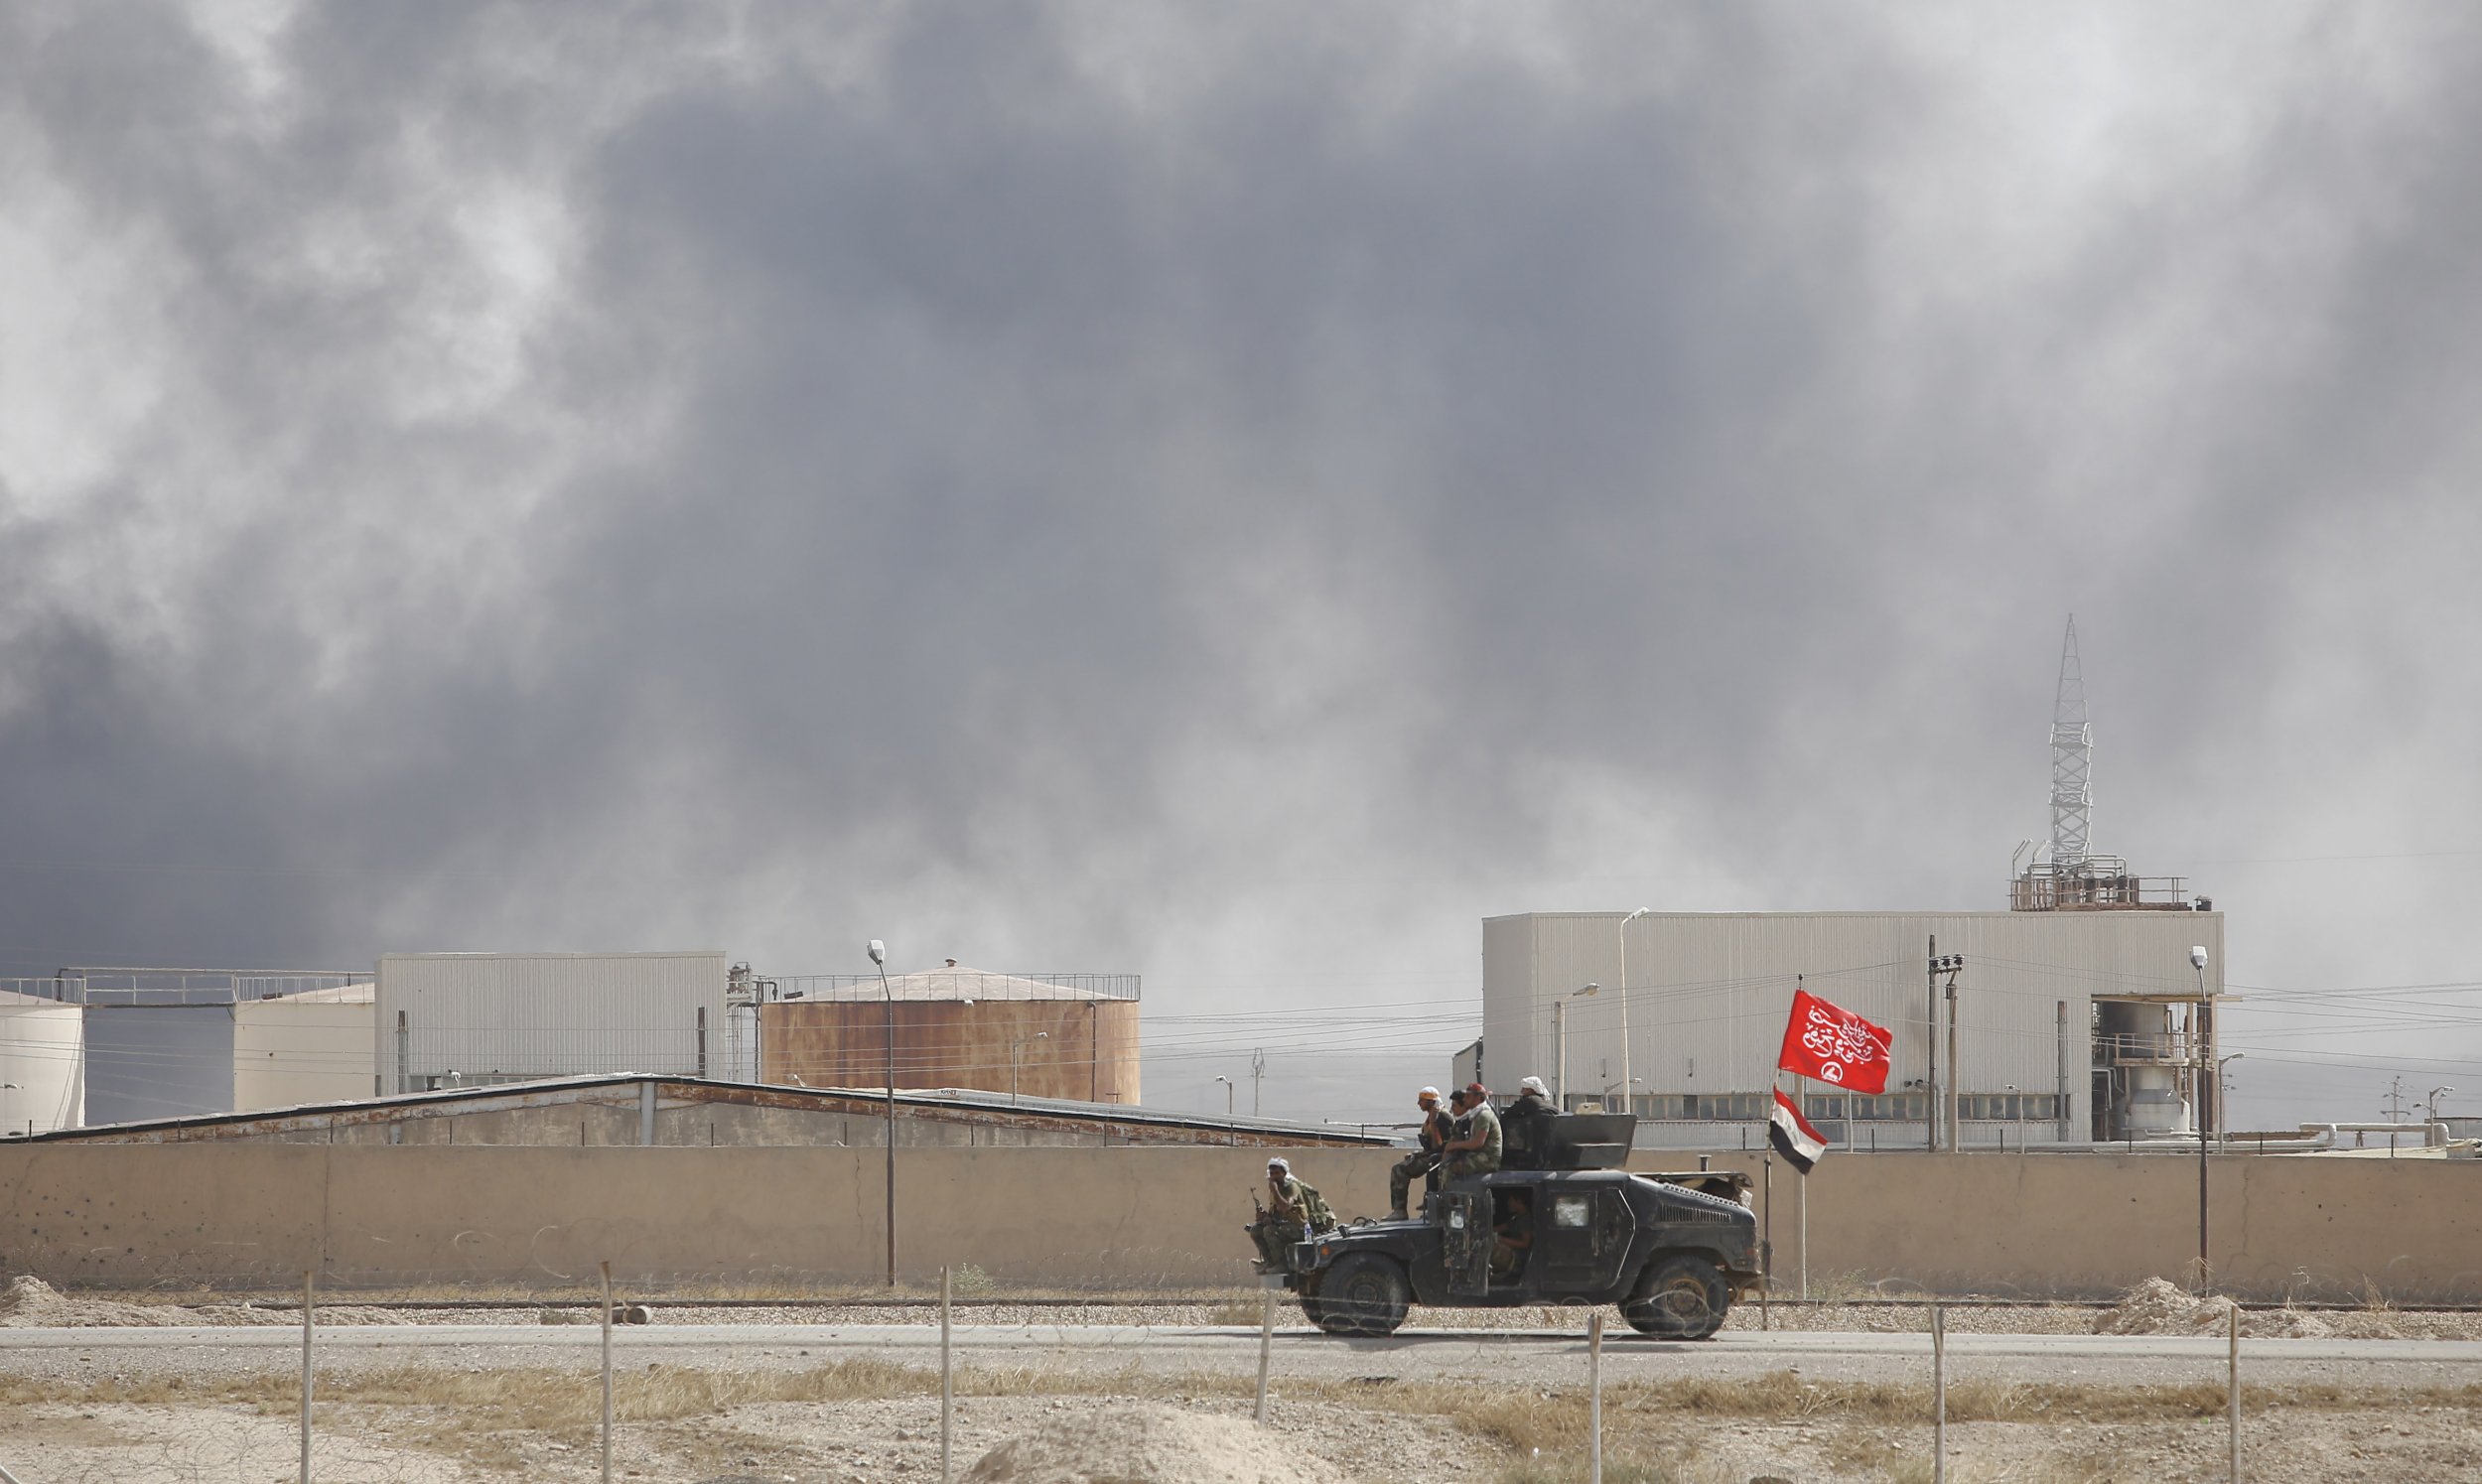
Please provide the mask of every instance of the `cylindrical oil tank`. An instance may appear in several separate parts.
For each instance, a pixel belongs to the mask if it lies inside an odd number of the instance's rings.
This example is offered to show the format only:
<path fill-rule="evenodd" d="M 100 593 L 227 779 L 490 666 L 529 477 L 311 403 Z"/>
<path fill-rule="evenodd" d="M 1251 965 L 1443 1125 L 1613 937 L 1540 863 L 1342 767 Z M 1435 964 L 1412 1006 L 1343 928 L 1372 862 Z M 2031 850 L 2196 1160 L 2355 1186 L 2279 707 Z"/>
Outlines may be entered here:
<path fill-rule="evenodd" d="M 78 1005 L 0 991 L 0 1137 L 21 1137 L 79 1127 L 85 1119 L 83 1011 Z"/>
<path fill-rule="evenodd" d="M 1038 1098 L 1132 1105 L 1140 1102 L 1140 1007 L 1133 993 L 1099 993 L 1054 983 L 952 967 L 891 980 L 885 998 L 877 984 L 841 985 L 825 998 L 780 999 L 759 1007 L 759 1060 L 763 1082 L 823 1088 L 884 1088 L 893 1080 L 899 1089 L 960 1088 Z"/>

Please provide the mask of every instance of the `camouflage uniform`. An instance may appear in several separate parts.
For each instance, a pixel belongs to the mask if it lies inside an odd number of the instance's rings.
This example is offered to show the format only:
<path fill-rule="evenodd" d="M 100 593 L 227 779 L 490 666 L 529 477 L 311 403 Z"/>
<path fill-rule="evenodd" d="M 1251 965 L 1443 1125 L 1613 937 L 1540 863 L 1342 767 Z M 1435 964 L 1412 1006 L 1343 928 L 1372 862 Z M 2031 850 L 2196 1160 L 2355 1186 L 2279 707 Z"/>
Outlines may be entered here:
<path fill-rule="evenodd" d="M 1462 1124 L 1465 1138 L 1478 1131 L 1484 1135 L 1484 1143 L 1477 1148 L 1451 1151 L 1448 1156 L 1446 1168 L 1448 1179 L 1453 1179 L 1488 1173 L 1500 1168 L 1503 1150 L 1503 1134 L 1498 1116 L 1485 1100 L 1477 1104 L 1466 1116 Z"/>
<path fill-rule="evenodd" d="M 1264 1266 L 1270 1271 L 1290 1271 L 1293 1244 L 1306 1240 L 1312 1234 L 1333 1229 L 1336 1225 L 1331 1211 L 1316 1189 L 1289 1174 L 1282 1181 L 1271 1185 L 1273 1203 L 1249 1229 Z"/>
<path fill-rule="evenodd" d="M 1443 1147 L 1451 1136 L 1453 1124 L 1445 1110 L 1434 1108 L 1426 1115 L 1420 1134 L 1421 1148 L 1396 1162 L 1391 1171 L 1391 1216 L 1402 1218 L 1407 1214 L 1410 1185 L 1415 1176 L 1426 1177 L 1427 1190 L 1436 1192 L 1444 1159 Z"/>

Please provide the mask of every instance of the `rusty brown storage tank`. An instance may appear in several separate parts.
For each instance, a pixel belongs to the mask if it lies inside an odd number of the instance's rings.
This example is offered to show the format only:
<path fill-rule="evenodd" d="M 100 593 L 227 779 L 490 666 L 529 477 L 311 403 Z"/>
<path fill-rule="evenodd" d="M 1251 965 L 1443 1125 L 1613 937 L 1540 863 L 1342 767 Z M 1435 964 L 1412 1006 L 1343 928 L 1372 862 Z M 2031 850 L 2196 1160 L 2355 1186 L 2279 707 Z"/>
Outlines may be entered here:
<path fill-rule="evenodd" d="M 779 980 L 759 1010 L 759 1067 L 764 1082 L 814 1087 L 883 1088 L 891 1081 L 887 1025 L 893 1002 L 895 1085 L 901 1089 L 970 1088 L 1025 1097 L 1135 1105 L 1140 1101 L 1139 976 L 1094 974 L 1022 976 L 987 972 L 949 962 L 942 968 L 888 979 L 886 1003 L 877 976 Z"/>

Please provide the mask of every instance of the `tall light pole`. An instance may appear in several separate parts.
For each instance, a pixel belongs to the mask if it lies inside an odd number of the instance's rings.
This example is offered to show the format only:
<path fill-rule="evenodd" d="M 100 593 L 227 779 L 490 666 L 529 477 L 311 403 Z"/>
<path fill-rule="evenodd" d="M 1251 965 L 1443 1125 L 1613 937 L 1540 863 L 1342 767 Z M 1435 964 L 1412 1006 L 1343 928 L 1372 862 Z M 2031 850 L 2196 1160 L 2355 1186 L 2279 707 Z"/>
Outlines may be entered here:
<path fill-rule="evenodd" d="M 1615 1090 L 1622 1090 L 1624 1097 L 1629 1095 L 1626 1090 L 1639 1079 L 1631 1079 L 1627 1082 L 1617 1082 L 1606 1085 L 1602 1091 L 1602 1098 L 1607 1111 L 1611 1093 Z"/>
<path fill-rule="evenodd" d="M 2209 1074 L 2205 1036 L 2208 995 L 2203 976 L 2209 958 L 2205 946 L 2192 947 L 2190 959 L 2197 978 L 2199 1002 L 2192 1027 L 2193 1055 L 2193 1102 L 2198 1134 L 2199 1250 L 2199 1287 L 2201 1294 L 2211 1289 L 2208 1250 L 2208 1131 L 2211 1120 L 2206 1114 L 2207 1082 Z"/>
<path fill-rule="evenodd" d="M 1642 907 L 1627 914 L 1621 921 L 1619 935 L 1620 959 L 1620 982 L 1618 987 L 1621 1062 L 1621 1086 L 1625 1089 L 1637 1083 L 1630 1073 L 1628 999 L 1630 988 L 1627 965 L 1628 951 L 1628 925 L 1641 917 L 1650 914 L 1652 908 Z M 1633 1106 L 1623 1111 L 1633 1112 Z"/>
<path fill-rule="evenodd" d="M 893 994 L 885 970 L 886 947 L 882 940 L 869 940 L 867 952 L 883 983 L 886 1059 L 886 1174 L 887 1282 L 892 1289 L 896 1284 L 896 1129 L 895 1106 L 895 1051 L 893 1013 Z"/>
<path fill-rule="evenodd" d="M 1048 1038 L 1047 1031 L 1039 1031 L 1031 1036 L 1016 1039 L 1011 1042 L 1011 1101 L 1013 1105 L 1018 1102 L 1019 1079 L 1019 1054 L 1021 1049 L 1034 1040 Z"/>
<path fill-rule="evenodd" d="M 1599 984 L 1589 983 L 1582 988 L 1554 1001 L 1555 1036 L 1555 1098 L 1559 1112 L 1568 1112 L 1565 1095 L 1565 1010 L 1567 1000 L 1593 996 L 1598 992 Z"/>
<path fill-rule="evenodd" d="M 1235 1083 L 1230 1077 L 1218 1075 L 1213 1080 L 1226 1086 L 1227 1090 L 1227 1116 L 1228 1122 L 1235 1118 L 1233 1104 Z"/>
<path fill-rule="evenodd" d="M 2426 1112 L 2425 1124 L 2439 1122 L 2439 1116 L 2436 1105 L 2441 1095 L 2457 1090 L 2451 1086 L 2443 1086 L 2432 1089 L 2426 1102 Z M 2425 1147 L 2428 1142 L 2428 1132 L 2425 1127 Z"/>

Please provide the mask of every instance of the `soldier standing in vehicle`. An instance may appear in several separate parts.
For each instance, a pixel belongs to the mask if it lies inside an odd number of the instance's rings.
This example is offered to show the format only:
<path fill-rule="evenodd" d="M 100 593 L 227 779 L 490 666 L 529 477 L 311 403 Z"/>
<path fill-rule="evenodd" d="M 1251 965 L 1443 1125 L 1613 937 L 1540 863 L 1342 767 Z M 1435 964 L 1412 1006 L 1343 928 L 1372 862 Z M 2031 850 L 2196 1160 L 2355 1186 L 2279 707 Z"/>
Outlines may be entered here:
<path fill-rule="evenodd" d="M 1290 1271 L 1292 1245 L 1336 1226 L 1330 1210 L 1317 1190 L 1292 1175 L 1288 1159 L 1280 1156 L 1270 1158 L 1266 1169 L 1270 1204 L 1249 1230 L 1269 1271 Z"/>
<path fill-rule="evenodd" d="M 1452 1133 L 1452 1120 L 1440 1106 L 1440 1095 L 1435 1087 L 1425 1086 L 1418 1095 L 1418 1105 L 1423 1115 L 1419 1136 L 1420 1147 L 1397 1162 L 1391 1169 L 1391 1219 L 1407 1219 L 1410 1184 L 1416 1176 L 1425 1176 L 1427 1191 L 1436 1192 L 1445 1148 Z"/>
<path fill-rule="evenodd" d="M 1501 1116 L 1504 1132 L 1506 1163 L 1513 1168 L 1542 1168 L 1548 1141 L 1549 1120 L 1555 1115 L 1548 1089 L 1539 1077 L 1529 1076 L 1522 1080 L 1520 1095 Z"/>
<path fill-rule="evenodd" d="M 1447 1154 L 1446 1173 L 1450 1180 L 1496 1171 L 1501 1166 L 1503 1150 L 1503 1132 L 1497 1115 L 1489 1104 L 1487 1089 L 1476 1081 L 1464 1088 L 1463 1097 L 1468 1109 L 1460 1126 L 1463 1132 L 1446 1146 Z"/>

